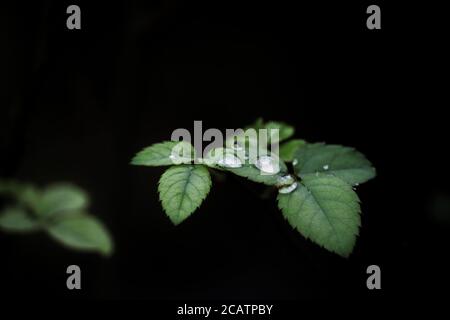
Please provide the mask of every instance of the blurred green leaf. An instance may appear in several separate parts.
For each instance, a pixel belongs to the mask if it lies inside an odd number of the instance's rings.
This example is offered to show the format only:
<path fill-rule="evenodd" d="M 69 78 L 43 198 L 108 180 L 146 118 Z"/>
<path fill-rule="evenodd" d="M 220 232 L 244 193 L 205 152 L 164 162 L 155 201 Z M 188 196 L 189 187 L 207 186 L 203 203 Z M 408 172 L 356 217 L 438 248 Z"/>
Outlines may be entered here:
<path fill-rule="evenodd" d="M 39 226 L 36 220 L 29 216 L 27 212 L 23 209 L 18 207 L 11 207 L 3 210 L 0 214 L 0 228 L 7 231 L 20 232 L 24 232 L 36 230 Z"/>
<path fill-rule="evenodd" d="M 40 200 L 40 194 L 39 190 L 32 185 L 28 183 L 21 183 L 14 181 L 6 181 L 0 180 L 0 195 L 4 195 L 4 196 L 16 199 L 18 203 L 22 204 L 33 210 L 36 209 Z"/>
<path fill-rule="evenodd" d="M 107 256 L 111 254 L 113 249 L 113 246 L 111 238 L 107 230 L 102 223 L 93 217 L 83 214 L 73 216 L 69 216 L 59 220 L 55 221 L 53 225 L 49 226 L 48 231 L 49 233 L 54 239 L 68 247 L 85 251 L 95 251 Z"/>
<path fill-rule="evenodd" d="M 51 185 L 45 188 L 39 203 L 37 213 L 39 216 L 46 217 L 50 217 L 57 214 L 68 214 L 72 212 L 86 209 L 89 204 L 89 197 L 82 189 L 74 185 L 65 183 L 63 183 Z"/>
<path fill-rule="evenodd" d="M 0 228 L 5 231 L 28 231 L 47 230 L 49 234 L 59 242 L 71 248 L 89 251 L 96 251 L 108 256 L 112 252 L 112 240 L 105 227 L 98 221 L 86 212 L 89 205 L 89 197 L 83 189 L 69 183 L 61 183 L 50 185 L 42 191 L 29 184 L 25 184 L 14 181 L 0 181 L 0 195 L 6 195 L 16 201 L 17 206 L 5 209 L 0 215 Z"/>

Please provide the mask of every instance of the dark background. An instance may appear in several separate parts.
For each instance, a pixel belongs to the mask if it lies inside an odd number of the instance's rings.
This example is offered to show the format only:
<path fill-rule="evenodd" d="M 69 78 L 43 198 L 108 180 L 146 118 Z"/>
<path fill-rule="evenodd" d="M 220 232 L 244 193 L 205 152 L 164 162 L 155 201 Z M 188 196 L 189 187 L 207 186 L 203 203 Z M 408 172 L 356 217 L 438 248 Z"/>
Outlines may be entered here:
<path fill-rule="evenodd" d="M 2 4 L 0 25 L 1 45 L 0 177 L 30 181 L 43 185 L 56 181 L 71 181 L 87 189 L 93 198 L 92 213 L 104 221 L 114 235 L 116 250 L 111 258 L 66 250 L 43 234 L 22 236 L 0 233 L 0 291 L 8 297 L 126 298 L 173 299 L 184 301 L 192 299 L 234 299 L 291 300 L 307 298 L 386 298 L 438 296 L 448 282 L 448 194 L 447 117 L 443 110 L 449 103 L 439 97 L 449 85 L 442 79 L 445 35 L 437 6 L 376 2 L 382 9 L 382 30 L 366 30 L 367 2 L 262 3 L 210 1 L 198 3 L 172 0 L 142 3 L 125 1 L 115 3 L 78 0 Z M 349 259 L 343 259 L 307 241 L 290 227 L 278 210 L 275 199 L 260 200 L 258 185 L 229 176 L 225 182 L 213 181 L 213 190 L 197 212 L 176 228 L 164 214 L 158 200 L 157 182 L 164 168 L 130 167 L 130 158 L 143 147 L 169 138 L 174 128 L 193 128 L 193 120 L 203 120 L 204 128 L 240 128 L 260 117 L 291 122 L 297 129 L 297 138 L 353 146 L 368 156 L 377 168 L 378 178 L 357 188 L 362 202 L 362 226 L 356 248 Z M 82 291 L 66 290 L 66 266 L 77 263 L 82 269 Z M 382 291 L 366 290 L 366 268 L 375 263 L 382 269 Z M 82 30 L 66 30 L 66 7 L 71 4 L 81 5 Z"/>

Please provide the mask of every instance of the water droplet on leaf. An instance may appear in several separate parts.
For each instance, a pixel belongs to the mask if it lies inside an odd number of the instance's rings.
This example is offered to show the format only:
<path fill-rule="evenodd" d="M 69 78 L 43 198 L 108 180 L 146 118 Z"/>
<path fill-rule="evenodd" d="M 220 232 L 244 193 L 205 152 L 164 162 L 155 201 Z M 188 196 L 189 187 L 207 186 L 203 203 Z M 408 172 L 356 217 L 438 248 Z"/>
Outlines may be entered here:
<path fill-rule="evenodd" d="M 269 174 L 275 174 L 280 171 L 279 170 L 279 162 L 274 158 L 270 156 L 260 156 L 256 162 L 255 165 L 261 172 Z"/>
<path fill-rule="evenodd" d="M 299 183 L 295 182 L 290 185 L 283 187 L 279 189 L 279 193 L 285 194 L 293 192 L 296 188 L 297 188 L 298 184 Z"/>
<path fill-rule="evenodd" d="M 218 160 L 217 163 L 220 166 L 230 168 L 238 168 L 242 167 L 242 161 L 236 156 L 232 154 L 226 154 Z"/>
<path fill-rule="evenodd" d="M 277 187 L 281 187 L 288 186 L 294 183 L 295 182 L 295 178 L 290 174 L 289 174 L 282 176 L 278 177 L 276 185 Z"/>

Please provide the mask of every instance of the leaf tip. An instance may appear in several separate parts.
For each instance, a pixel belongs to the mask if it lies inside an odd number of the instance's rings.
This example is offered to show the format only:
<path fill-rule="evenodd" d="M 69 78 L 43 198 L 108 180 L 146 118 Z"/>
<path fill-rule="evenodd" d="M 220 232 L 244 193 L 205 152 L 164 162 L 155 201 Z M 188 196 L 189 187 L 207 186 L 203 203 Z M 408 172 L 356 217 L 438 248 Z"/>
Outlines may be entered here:
<path fill-rule="evenodd" d="M 130 160 L 129 164 L 132 165 L 141 165 L 143 164 L 142 161 L 139 157 L 140 152 L 139 152 Z"/>
<path fill-rule="evenodd" d="M 110 245 L 103 247 L 105 248 L 100 248 L 99 251 L 100 255 L 104 257 L 105 258 L 109 258 L 113 255 L 114 251 L 114 247 L 112 243 L 108 244 Z"/>

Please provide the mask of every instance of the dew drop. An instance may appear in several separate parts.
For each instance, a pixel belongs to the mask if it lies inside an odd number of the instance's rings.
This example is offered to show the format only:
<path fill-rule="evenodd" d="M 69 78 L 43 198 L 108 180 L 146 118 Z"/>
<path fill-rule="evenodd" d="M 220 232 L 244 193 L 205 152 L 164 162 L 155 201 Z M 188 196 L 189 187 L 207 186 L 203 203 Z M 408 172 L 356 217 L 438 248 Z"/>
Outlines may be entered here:
<path fill-rule="evenodd" d="M 242 161 L 236 156 L 232 154 L 226 154 L 218 160 L 217 163 L 220 166 L 230 168 L 238 168 L 242 167 Z"/>
<path fill-rule="evenodd" d="M 294 177 L 290 174 L 286 174 L 288 175 L 281 176 L 277 178 L 277 183 L 275 184 L 279 187 L 283 187 L 292 185 L 295 181 Z"/>
<path fill-rule="evenodd" d="M 292 192 L 297 188 L 298 184 L 299 183 L 295 182 L 287 186 L 283 187 L 278 190 L 279 192 L 279 193 L 283 194 L 287 194 Z"/>
<path fill-rule="evenodd" d="M 255 164 L 255 166 L 263 172 L 269 174 L 275 174 L 280 171 L 279 170 L 279 164 L 273 157 L 269 156 L 263 156 L 259 157 Z"/>

